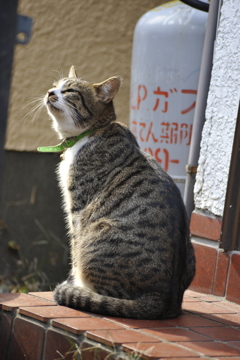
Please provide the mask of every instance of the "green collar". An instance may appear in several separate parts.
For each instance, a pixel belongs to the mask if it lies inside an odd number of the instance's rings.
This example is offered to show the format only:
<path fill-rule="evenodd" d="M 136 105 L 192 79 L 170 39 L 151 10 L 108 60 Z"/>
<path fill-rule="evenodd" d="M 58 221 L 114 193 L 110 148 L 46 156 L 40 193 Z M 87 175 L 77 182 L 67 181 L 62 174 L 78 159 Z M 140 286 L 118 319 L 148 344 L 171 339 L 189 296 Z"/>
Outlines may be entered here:
<path fill-rule="evenodd" d="M 38 147 L 37 150 L 40 152 L 61 152 L 67 149 L 72 147 L 74 145 L 81 139 L 89 135 L 95 131 L 97 129 L 92 129 L 87 131 L 77 136 L 67 138 L 64 140 L 59 144 L 55 146 Z"/>

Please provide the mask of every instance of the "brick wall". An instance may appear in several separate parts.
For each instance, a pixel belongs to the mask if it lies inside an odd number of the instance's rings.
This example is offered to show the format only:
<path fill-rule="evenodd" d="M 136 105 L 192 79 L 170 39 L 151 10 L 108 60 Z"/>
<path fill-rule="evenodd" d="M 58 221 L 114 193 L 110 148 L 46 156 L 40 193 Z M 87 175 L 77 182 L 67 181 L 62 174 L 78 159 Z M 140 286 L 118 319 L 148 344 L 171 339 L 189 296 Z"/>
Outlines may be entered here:
<path fill-rule="evenodd" d="M 190 287 L 193 290 L 222 297 L 226 297 L 227 300 L 240 304 L 240 252 L 225 252 L 221 249 L 219 249 L 219 243 L 222 223 L 221 218 L 193 212 L 191 219 L 190 228 L 197 262 L 196 269 L 196 275 Z"/>
<path fill-rule="evenodd" d="M 166 359 L 171 360 L 175 359 L 220 358 L 225 359 L 239 355 L 240 347 L 240 305 L 232 304 L 224 299 L 187 290 L 184 296 L 182 315 L 174 319 L 156 320 L 137 320 L 106 317 L 74 310 L 56 305 L 53 301 L 52 292 L 24 294 L 0 294 L 0 360 L 7 360 L 74 360 L 80 359 L 80 357 L 74 357 L 74 353 L 81 353 L 81 360 L 124 360 L 143 359 L 147 360 Z"/>

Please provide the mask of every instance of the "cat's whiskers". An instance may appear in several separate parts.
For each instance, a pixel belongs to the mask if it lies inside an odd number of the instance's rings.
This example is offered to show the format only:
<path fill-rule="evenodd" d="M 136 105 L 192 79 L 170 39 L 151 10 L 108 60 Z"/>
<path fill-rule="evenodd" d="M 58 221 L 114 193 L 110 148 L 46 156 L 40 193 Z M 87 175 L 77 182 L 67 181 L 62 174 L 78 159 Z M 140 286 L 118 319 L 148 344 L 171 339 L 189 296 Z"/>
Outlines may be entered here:
<path fill-rule="evenodd" d="M 60 109 L 64 112 L 66 113 L 66 115 L 74 121 L 73 119 L 74 119 L 76 115 L 76 111 L 75 107 L 71 104 L 67 102 L 62 98 L 58 97 L 58 99 L 57 104 L 60 105 Z"/>
<path fill-rule="evenodd" d="M 77 112 L 75 107 L 71 104 L 67 103 L 66 110 L 66 111 L 71 118 L 72 118 L 75 124 L 76 122 L 74 120 L 76 118 L 76 114 L 79 121 L 80 120 L 82 123 L 83 121 L 83 120 L 80 114 L 78 113 Z"/>
<path fill-rule="evenodd" d="M 66 113 L 68 117 L 69 116 L 71 119 L 73 114 L 71 111 L 67 105 L 66 107 L 66 103 L 63 98 L 58 97 L 57 104 L 59 106 L 60 110 Z"/>
<path fill-rule="evenodd" d="M 38 120 L 40 114 L 42 109 L 45 108 L 44 103 L 44 97 L 46 96 L 40 96 L 33 99 L 25 106 L 23 108 L 24 110 L 27 106 L 28 107 L 33 104 L 36 104 L 31 110 L 27 112 L 27 114 L 20 120 L 23 121 L 24 121 L 24 124 L 29 119 L 32 114 L 33 114 L 33 116 L 30 121 L 30 123 L 32 123 L 36 121 L 34 120 Z"/>
<path fill-rule="evenodd" d="M 58 70 L 52 70 L 53 75 L 54 73 L 55 79 L 52 80 L 54 81 L 58 81 L 64 77 L 63 74 L 63 72 L 61 68 L 61 72 Z"/>
<path fill-rule="evenodd" d="M 69 116 L 71 118 L 76 126 L 79 126 L 84 124 L 84 119 L 78 111 L 75 106 L 74 106 L 70 103 L 69 102 L 64 100 L 64 98 L 59 98 L 59 102 L 63 107 L 63 111 L 65 111 L 68 117 Z M 77 119 L 77 121 L 75 120 L 73 119 Z"/>

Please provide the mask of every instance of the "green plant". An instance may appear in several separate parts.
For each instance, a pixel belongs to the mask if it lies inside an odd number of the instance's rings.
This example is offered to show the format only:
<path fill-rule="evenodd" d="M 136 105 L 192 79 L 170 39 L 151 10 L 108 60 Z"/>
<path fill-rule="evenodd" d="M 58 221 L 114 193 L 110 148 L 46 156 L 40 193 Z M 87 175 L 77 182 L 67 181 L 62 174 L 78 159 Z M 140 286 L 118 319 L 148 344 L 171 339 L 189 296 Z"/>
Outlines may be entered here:
<path fill-rule="evenodd" d="M 63 267 L 66 267 L 68 255 L 68 246 L 63 243 L 54 233 L 46 231 L 38 219 L 35 219 L 34 222 L 41 232 L 35 241 L 30 242 L 30 246 L 24 252 L 21 247 L 17 242 L 12 240 L 7 243 L 9 254 L 15 261 L 15 268 L 10 270 L 10 267 L 6 259 L 6 264 L 4 273 L 0 275 L 0 292 L 10 292 L 14 293 L 18 292 L 22 292 L 26 293 L 47 290 L 49 290 L 56 285 L 49 281 L 49 277 L 44 270 L 48 261 L 54 266 L 56 262 L 55 253 L 48 252 L 49 256 L 40 261 L 37 256 L 32 256 L 32 247 L 44 246 L 53 243 L 62 248 L 63 255 L 62 260 Z M 7 227 L 0 223 L 0 230 L 2 231 L 7 230 Z"/>
<path fill-rule="evenodd" d="M 106 350 L 103 349 L 99 343 L 95 345 L 83 347 L 76 344 L 68 337 L 65 337 L 70 344 L 70 348 L 63 356 L 57 349 L 56 352 L 61 356 L 53 360 L 62 360 L 71 359 L 68 357 L 72 355 L 71 360 L 113 360 L 121 359 L 130 360 L 141 360 L 142 356 L 141 351 L 133 351 L 129 353 L 124 353 L 124 357 L 119 353 L 117 348 L 112 343 L 112 347 L 104 345 L 107 349 L 108 354 L 106 356 Z M 149 351 L 152 349 L 150 347 Z M 89 357 L 90 354 L 90 359 Z"/>

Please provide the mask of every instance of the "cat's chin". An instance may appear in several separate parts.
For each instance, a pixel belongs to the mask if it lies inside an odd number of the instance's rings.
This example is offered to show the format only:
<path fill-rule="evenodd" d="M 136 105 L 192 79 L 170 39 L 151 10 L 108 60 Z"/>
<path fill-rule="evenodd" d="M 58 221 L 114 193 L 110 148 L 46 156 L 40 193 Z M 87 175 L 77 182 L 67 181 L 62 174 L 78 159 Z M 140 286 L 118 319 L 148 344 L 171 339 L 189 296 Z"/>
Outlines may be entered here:
<path fill-rule="evenodd" d="M 50 112 L 54 114 L 56 112 L 62 112 L 64 111 L 51 103 L 49 102 L 48 101 L 47 105 Z"/>
<path fill-rule="evenodd" d="M 48 113 L 50 116 L 52 120 L 52 127 L 57 134 L 60 139 L 63 139 L 79 135 L 79 134 L 85 130 L 77 129 L 76 129 L 71 118 L 67 117 L 64 111 L 60 111 L 56 110 L 51 112 L 48 106 Z"/>
<path fill-rule="evenodd" d="M 53 128 L 56 132 L 61 140 L 64 139 L 80 135 L 80 134 L 85 131 L 81 131 L 81 129 L 77 131 L 68 131 L 64 129 L 63 129 L 55 124 L 53 122 Z"/>

